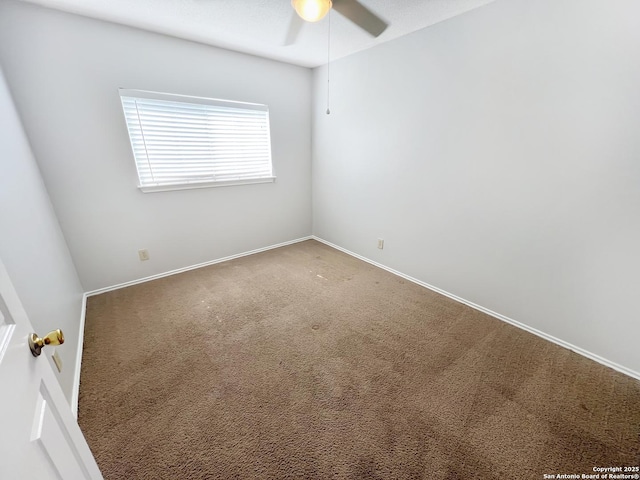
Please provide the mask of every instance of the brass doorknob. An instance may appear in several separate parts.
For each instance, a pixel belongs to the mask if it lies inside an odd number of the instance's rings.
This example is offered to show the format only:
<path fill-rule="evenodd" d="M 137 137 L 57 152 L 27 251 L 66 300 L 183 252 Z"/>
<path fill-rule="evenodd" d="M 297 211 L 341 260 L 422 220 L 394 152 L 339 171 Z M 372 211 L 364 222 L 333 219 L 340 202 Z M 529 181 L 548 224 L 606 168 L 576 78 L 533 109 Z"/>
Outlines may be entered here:
<path fill-rule="evenodd" d="M 43 347 L 47 345 L 51 345 L 53 346 L 60 345 L 64 343 L 64 337 L 63 332 L 59 329 L 57 329 L 48 333 L 45 337 L 41 338 L 37 336 L 37 334 L 33 333 L 29 336 L 28 341 L 32 354 L 36 357 L 40 355 Z"/>

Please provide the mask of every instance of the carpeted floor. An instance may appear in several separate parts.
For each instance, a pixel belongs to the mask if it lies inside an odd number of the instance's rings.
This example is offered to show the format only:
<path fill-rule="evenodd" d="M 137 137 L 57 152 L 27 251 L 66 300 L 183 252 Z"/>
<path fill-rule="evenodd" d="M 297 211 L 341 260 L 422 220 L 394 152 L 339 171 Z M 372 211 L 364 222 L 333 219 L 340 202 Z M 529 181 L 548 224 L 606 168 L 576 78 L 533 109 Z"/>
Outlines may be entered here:
<path fill-rule="evenodd" d="M 594 468 L 640 464 L 640 383 L 578 355 L 314 241 L 309 241 L 89 298 L 88 304 L 78 419 L 106 479 L 466 479 L 542 479 L 544 474 L 591 474 Z"/>

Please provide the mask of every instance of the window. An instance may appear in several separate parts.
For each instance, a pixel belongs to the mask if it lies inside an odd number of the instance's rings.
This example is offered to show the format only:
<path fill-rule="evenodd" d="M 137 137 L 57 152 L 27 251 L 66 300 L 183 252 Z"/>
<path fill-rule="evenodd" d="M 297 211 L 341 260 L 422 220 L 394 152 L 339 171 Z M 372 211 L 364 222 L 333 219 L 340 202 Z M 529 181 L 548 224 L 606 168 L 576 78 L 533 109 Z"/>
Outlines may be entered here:
<path fill-rule="evenodd" d="M 134 90 L 119 89 L 139 179 L 139 188 L 144 192 L 213 186 L 271 182 L 275 180 L 272 169 L 268 107 L 264 105 Z"/>

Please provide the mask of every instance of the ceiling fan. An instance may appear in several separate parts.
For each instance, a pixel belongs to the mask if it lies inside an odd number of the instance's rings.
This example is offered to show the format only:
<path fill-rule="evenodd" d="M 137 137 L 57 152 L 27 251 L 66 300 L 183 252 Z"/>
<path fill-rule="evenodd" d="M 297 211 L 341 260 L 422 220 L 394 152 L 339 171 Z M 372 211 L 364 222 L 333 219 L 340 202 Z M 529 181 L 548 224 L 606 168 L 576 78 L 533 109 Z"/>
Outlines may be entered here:
<path fill-rule="evenodd" d="M 377 38 L 389 25 L 357 0 L 292 0 L 292 5 L 296 11 L 292 15 L 288 31 L 284 45 L 290 45 L 294 43 L 305 21 L 310 22 L 316 22 L 322 19 L 332 8 L 371 35 Z"/>

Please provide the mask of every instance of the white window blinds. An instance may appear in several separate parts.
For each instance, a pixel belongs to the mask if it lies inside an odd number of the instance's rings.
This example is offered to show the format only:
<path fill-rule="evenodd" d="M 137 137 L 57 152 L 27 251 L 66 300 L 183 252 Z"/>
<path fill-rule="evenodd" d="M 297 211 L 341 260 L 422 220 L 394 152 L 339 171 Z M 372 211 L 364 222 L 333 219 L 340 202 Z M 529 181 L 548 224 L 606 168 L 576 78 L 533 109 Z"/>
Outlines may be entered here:
<path fill-rule="evenodd" d="M 192 188 L 204 186 L 254 183 L 274 180 L 272 169 L 268 107 L 264 105 L 134 90 L 119 89 L 139 179 L 139 186 L 144 191 L 164 190 L 176 188 Z"/>

